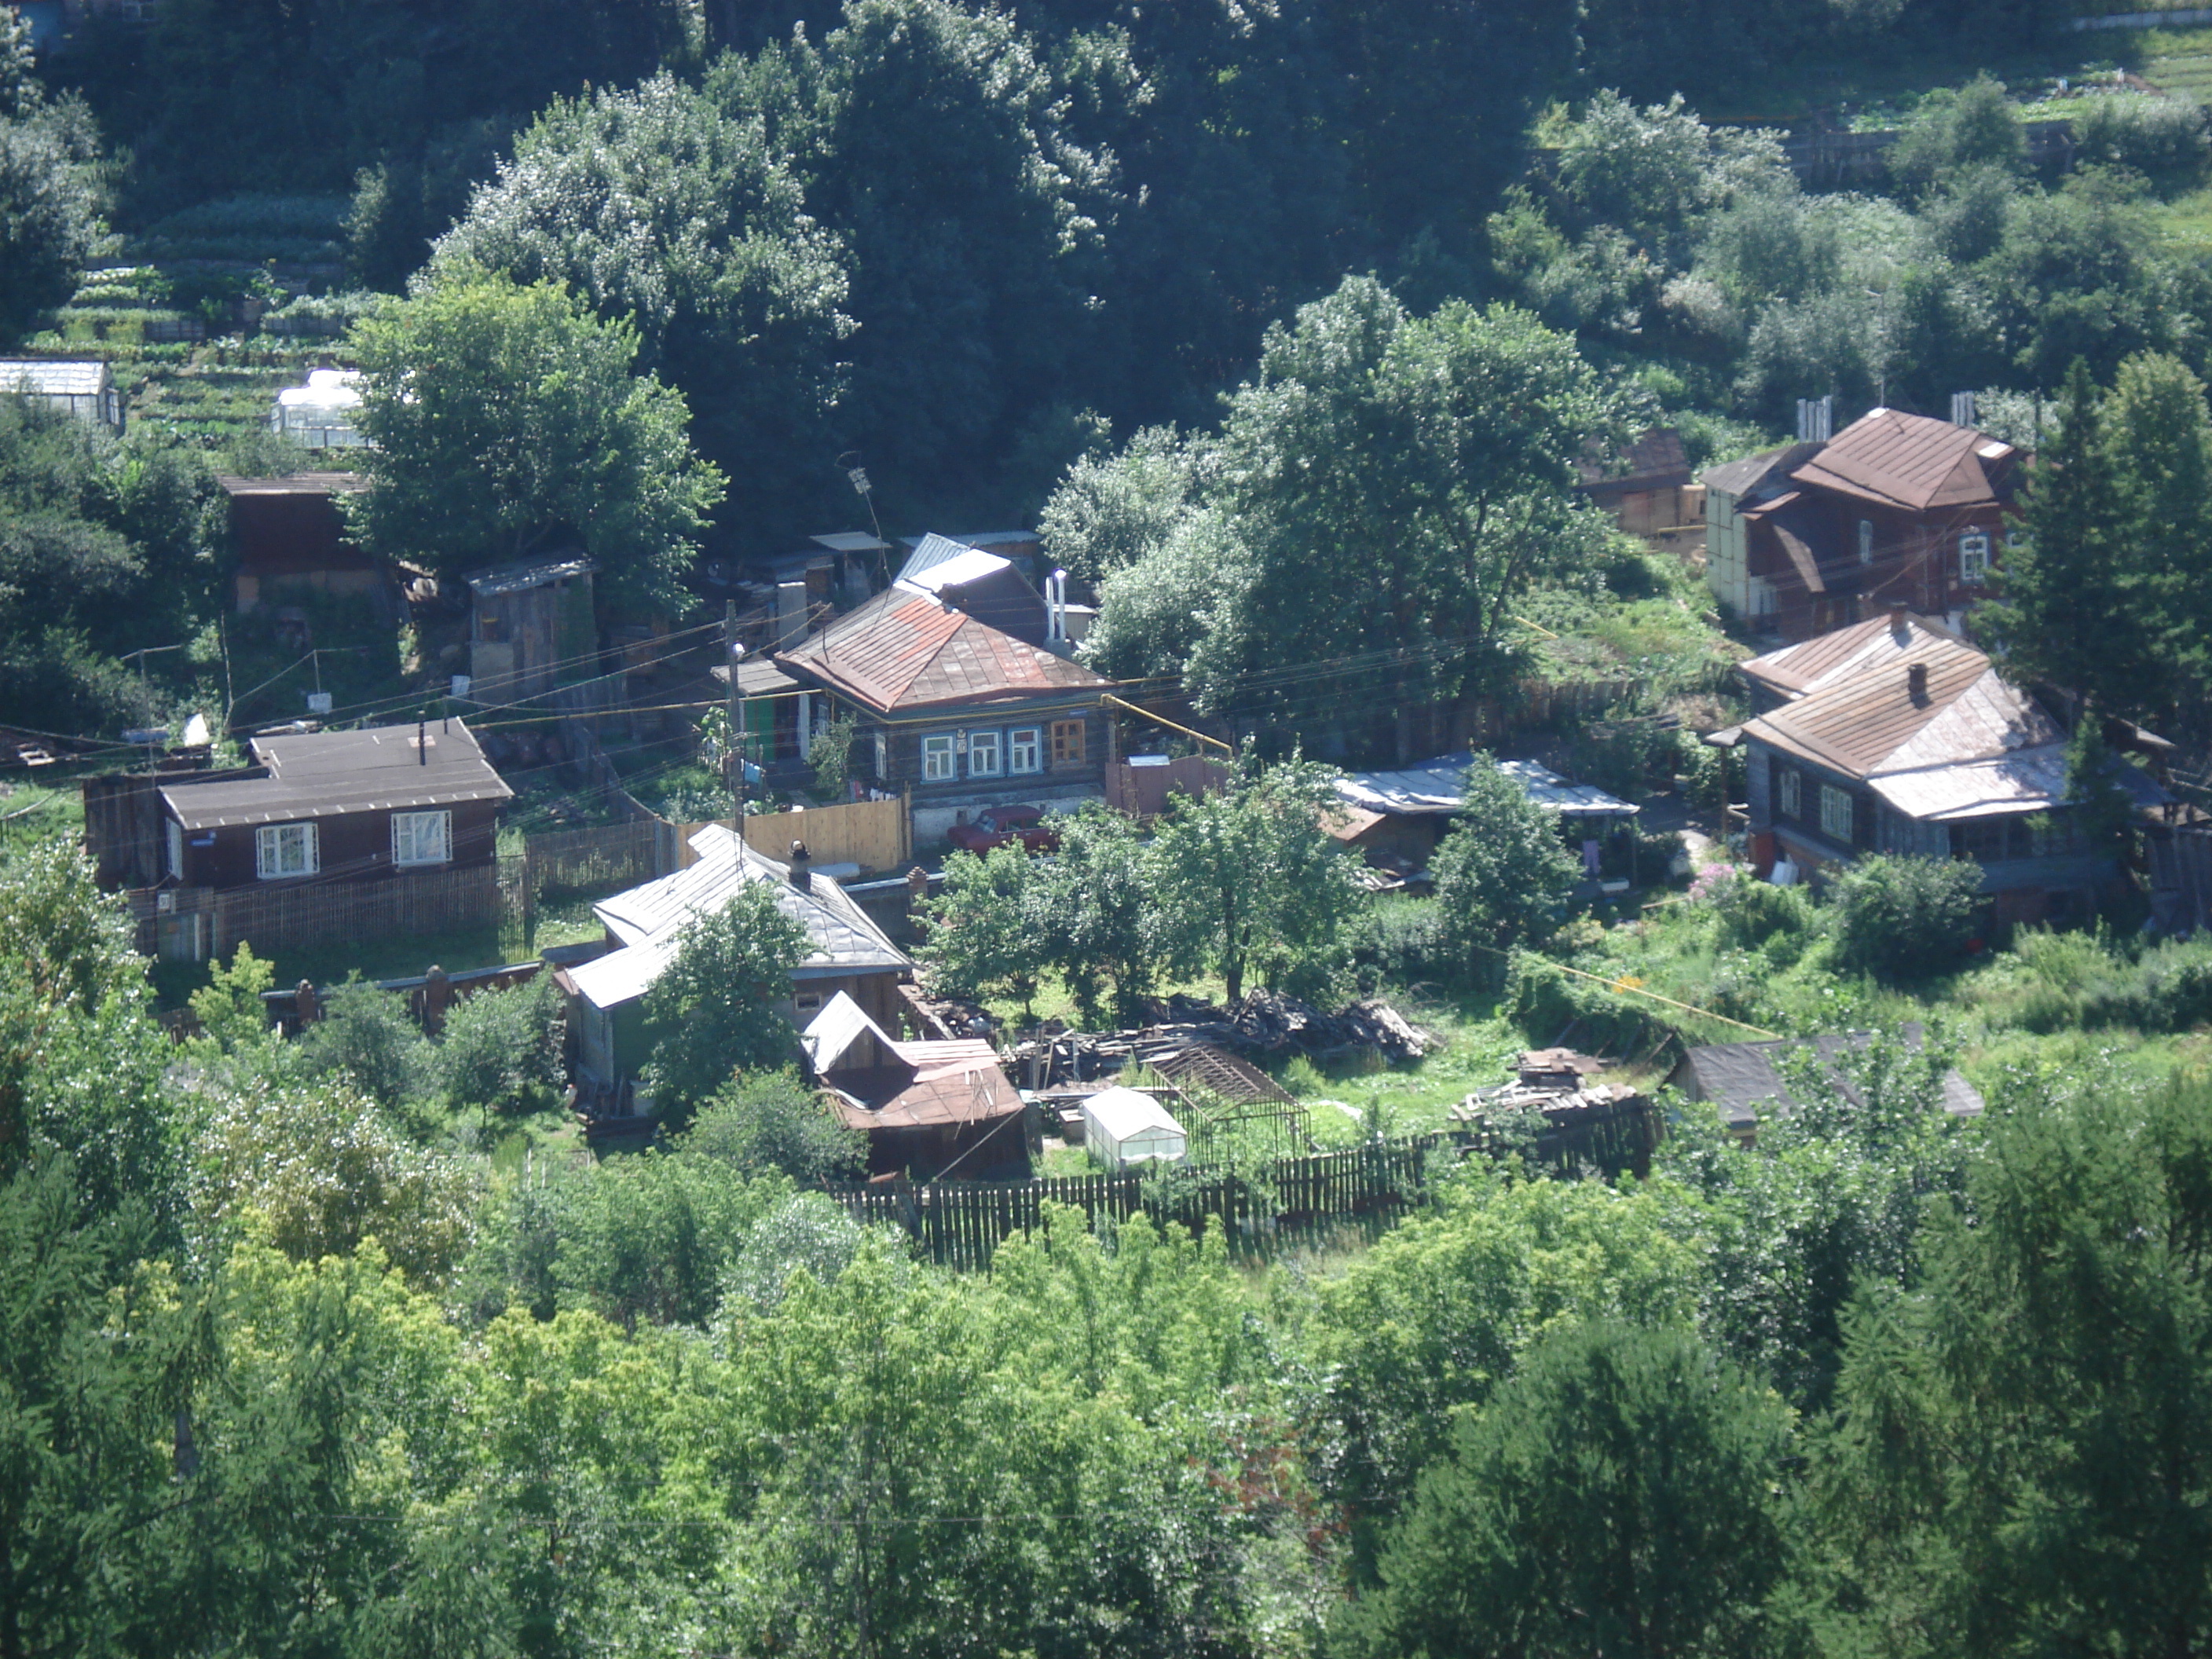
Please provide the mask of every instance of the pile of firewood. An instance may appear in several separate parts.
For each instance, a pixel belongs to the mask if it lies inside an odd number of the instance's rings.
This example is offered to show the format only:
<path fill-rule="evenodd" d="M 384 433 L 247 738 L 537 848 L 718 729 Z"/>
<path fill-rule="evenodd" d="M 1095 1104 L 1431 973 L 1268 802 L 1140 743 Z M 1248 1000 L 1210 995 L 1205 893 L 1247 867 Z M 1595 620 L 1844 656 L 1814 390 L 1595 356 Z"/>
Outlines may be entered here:
<path fill-rule="evenodd" d="M 1245 1054 L 1278 1059 L 1297 1054 L 1323 1061 L 1364 1051 L 1377 1052 L 1391 1063 L 1423 1058 L 1435 1039 L 1383 1002 L 1364 1000 L 1330 1014 L 1297 999 L 1257 990 L 1228 1009 L 1177 995 L 1161 1006 L 1162 1019 L 1142 1029 L 1098 1034 L 1046 1028 L 1020 1037 L 1007 1053 L 1023 1087 L 1048 1088 L 1101 1078 L 1130 1064 L 1147 1064 L 1196 1045 L 1208 1045 Z"/>

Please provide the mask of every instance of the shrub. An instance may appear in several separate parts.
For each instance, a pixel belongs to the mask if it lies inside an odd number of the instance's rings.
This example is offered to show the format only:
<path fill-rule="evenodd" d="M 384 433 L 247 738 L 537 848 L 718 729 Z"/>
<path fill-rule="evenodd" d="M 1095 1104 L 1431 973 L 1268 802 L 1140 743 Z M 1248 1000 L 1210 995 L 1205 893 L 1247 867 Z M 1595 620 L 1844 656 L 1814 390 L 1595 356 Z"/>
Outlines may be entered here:
<path fill-rule="evenodd" d="M 823 1103 L 804 1088 L 792 1073 L 783 1072 L 729 1083 L 702 1111 L 680 1144 L 688 1155 L 720 1160 L 750 1176 L 779 1172 L 803 1183 L 855 1177 L 866 1168 L 866 1141 L 832 1116 Z"/>
<path fill-rule="evenodd" d="M 1818 915 L 1803 889 L 1764 883 L 1747 872 L 1732 872 L 1713 881 L 1703 896 L 1715 915 L 1718 941 L 1725 946 L 1740 949 L 1765 949 L 1778 961 L 1795 961 L 1818 926 Z M 1778 942 L 1786 948 L 1781 955 L 1769 948 Z"/>
<path fill-rule="evenodd" d="M 441 1091 L 455 1108 L 472 1107 L 489 1112 L 519 1114 L 541 1109 L 556 1103 L 562 1079 L 561 1030 L 558 1022 L 558 994 L 550 974 L 542 973 L 529 982 L 504 990 L 483 992 L 458 1003 L 448 1014 L 442 1039 L 434 1048 L 433 1064 Z"/>
<path fill-rule="evenodd" d="M 1449 969 L 1442 912 L 1435 900 L 1395 896 L 1378 897 L 1360 916 L 1353 939 L 1353 970 L 1361 991 L 1369 994 L 1386 985 L 1407 986 Z"/>
<path fill-rule="evenodd" d="M 306 1030 L 299 1048 L 305 1064 L 317 1075 L 340 1072 L 384 1109 L 394 1109 L 422 1091 L 429 1082 L 430 1050 L 399 995 L 380 990 L 356 974 L 341 984 L 331 988 L 324 1000 L 322 1018 Z"/>
<path fill-rule="evenodd" d="M 1941 969 L 1960 956 L 1970 938 L 1981 877 L 1980 866 L 1969 860 L 1878 855 L 1862 860 L 1844 871 L 1833 883 L 1832 906 L 1839 959 L 1844 967 L 1887 978 L 1908 978 Z"/>
<path fill-rule="evenodd" d="M 1432 860 L 1442 933 L 1454 964 L 1479 983 L 1497 984 L 1504 951 L 1547 937 L 1562 921 L 1580 873 L 1578 865 L 1560 843 L 1557 822 L 1496 767 L 1487 754 L 1477 754 L 1466 776 L 1465 810 Z"/>
<path fill-rule="evenodd" d="M 2122 166 L 2141 174 L 2163 190 L 2185 189 L 2203 179 L 2212 149 L 2205 107 L 2191 100 L 2123 93 L 2092 99 L 2073 122 L 2079 163 Z"/>

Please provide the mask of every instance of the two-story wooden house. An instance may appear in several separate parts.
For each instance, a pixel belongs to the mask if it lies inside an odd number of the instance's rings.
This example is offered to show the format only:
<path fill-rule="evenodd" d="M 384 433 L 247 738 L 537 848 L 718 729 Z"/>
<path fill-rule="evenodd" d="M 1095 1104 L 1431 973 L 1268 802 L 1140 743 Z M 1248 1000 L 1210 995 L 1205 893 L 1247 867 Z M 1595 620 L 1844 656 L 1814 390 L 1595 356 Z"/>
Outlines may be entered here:
<path fill-rule="evenodd" d="M 2069 790 L 2066 732 L 2032 696 L 2005 681 L 1982 652 L 1900 607 L 1891 615 L 1772 653 L 1742 665 L 1764 712 L 1741 727 L 1754 866 L 1765 877 L 1786 862 L 1800 875 L 1872 853 L 1970 859 L 1979 863 L 2000 923 L 2083 919 L 2120 872 L 2113 854 L 2089 844 Z M 2165 793 L 2135 766 L 2118 763 L 2113 779 L 2140 807 L 2162 804 Z"/>
<path fill-rule="evenodd" d="M 933 840 L 985 806 L 1028 802 L 1054 810 L 1102 798 L 1112 734 L 1100 700 L 1114 684 L 1072 659 L 1043 600 L 1002 557 L 974 550 L 922 574 L 905 575 L 880 594 L 775 659 L 799 684 L 828 696 L 821 720 L 845 714 L 857 722 L 854 772 L 882 789 L 911 791 L 915 840 Z"/>
<path fill-rule="evenodd" d="M 1990 572 L 1998 562 L 2022 467 L 2019 451 L 1972 428 L 1877 407 L 1826 442 L 1799 443 L 1705 471 L 1708 580 L 1716 596 L 1747 622 L 1785 641 L 1808 640 L 1881 614 L 1895 603 L 1960 628 L 1969 610 L 1986 594 Z"/>

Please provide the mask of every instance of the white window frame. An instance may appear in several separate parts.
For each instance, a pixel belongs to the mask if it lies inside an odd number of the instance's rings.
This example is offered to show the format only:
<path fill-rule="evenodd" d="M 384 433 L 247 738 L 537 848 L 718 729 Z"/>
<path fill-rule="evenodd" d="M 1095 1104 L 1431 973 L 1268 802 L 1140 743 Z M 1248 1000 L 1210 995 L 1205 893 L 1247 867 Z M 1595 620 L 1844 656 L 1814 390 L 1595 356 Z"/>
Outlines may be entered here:
<path fill-rule="evenodd" d="M 1023 775 L 1040 773 L 1043 770 L 1044 737 L 1042 728 L 1036 726 L 1011 729 L 1007 733 L 1007 771 L 1009 775 Z"/>
<path fill-rule="evenodd" d="M 1873 520 L 1863 518 L 1857 523 L 1857 549 L 1859 563 L 1869 566 L 1873 562 L 1875 538 Z"/>
<path fill-rule="evenodd" d="M 1794 767 L 1780 768 L 1776 781 L 1778 806 L 1782 814 L 1793 819 L 1802 819 L 1802 774 Z"/>
<path fill-rule="evenodd" d="M 167 874 L 173 879 L 182 883 L 184 877 L 185 856 L 185 834 L 180 822 L 170 819 L 166 821 L 166 847 Z"/>
<path fill-rule="evenodd" d="M 957 777 L 957 746 L 955 733 L 924 735 L 921 739 L 922 775 L 924 782 L 950 781 Z"/>
<path fill-rule="evenodd" d="M 1990 538 L 1986 532 L 1971 531 L 1960 535 L 1959 541 L 1959 580 L 1961 585 L 1979 586 L 1985 584 L 1990 563 Z"/>
<path fill-rule="evenodd" d="M 1001 733 L 996 730 L 972 731 L 968 733 L 968 771 L 970 777 L 982 778 L 999 777 L 1003 772 L 1004 746 Z"/>
<path fill-rule="evenodd" d="M 392 813 L 391 820 L 393 864 L 399 868 L 420 867 L 452 862 L 452 815 L 449 810 Z M 423 851 L 424 830 L 432 829 L 435 851 L 427 855 Z"/>
<path fill-rule="evenodd" d="M 1824 783 L 1820 789 L 1820 827 L 1822 833 L 1841 846 L 1852 845 L 1855 825 L 1855 804 L 1850 792 Z"/>
<path fill-rule="evenodd" d="M 256 832 L 257 877 L 262 880 L 293 879 L 319 873 L 318 826 L 310 820 L 260 826 Z M 297 848 L 300 856 L 295 860 L 289 849 Z"/>

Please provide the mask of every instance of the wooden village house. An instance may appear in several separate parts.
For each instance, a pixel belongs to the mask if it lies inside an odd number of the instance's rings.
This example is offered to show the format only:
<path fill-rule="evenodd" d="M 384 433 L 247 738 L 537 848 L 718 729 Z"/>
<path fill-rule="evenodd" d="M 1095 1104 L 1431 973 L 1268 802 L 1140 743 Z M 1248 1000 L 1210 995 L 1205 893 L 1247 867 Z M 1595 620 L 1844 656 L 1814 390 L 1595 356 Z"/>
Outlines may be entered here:
<path fill-rule="evenodd" d="M 896 1041 L 850 997 L 841 994 L 828 1003 L 808 1025 L 801 1042 L 817 1080 L 847 1127 L 866 1136 L 871 1176 L 908 1176 L 916 1180 L 1019 1180 L 1031 1174 L 1025 1102 L 1007 1077 L 990 1042 L 981 1039 Z"/>
<path fill-rule="evenodd" d="M 2033 697 L 2002 679 L 1988 658 L 1949 631 L 1897 607 L 1889 616 L 1771 653 L 1741 665 L 1764 714 L 1710 740 L 1744 750 L 1753 862 L 1759 874 L 1790 878 L 1871 853 L 1972 859 L 1980 865 L 1999 924 L 2081 919 L 2120 872 L 2114 855 L 2089 844 L 2067 786 L 2067 733 Z M 2112 779 L 2142 809 L 2163 804 L 2165 793 L 2135 766 L 2116 762 Z"/>
<path fill-rule="evenodd" d="M 808 938 L 808 955 L 791 971 L 792 994 L 781 1011 L 802 1026 L 841 994 L 872 1018 L 890 1024 L 897 1019 L 898 988 L 915 965 L 836 880 L 814 872 L 803 856 L 781 863 L 739 843 L 727 824 L 709 823 L 690 838 L 696 863 L 594 905 L 609 947 L 605 955 L 562 969 L 557 980 L 568 998 L 580 1072 L 605 1089 L 633 1080 L 648 1056 L 649 1040 L 643 1017 L 644 998 L 678 951 L 680 933 L 696 917 L 720 910 L 744 884 L 768 884 L 781 910 L 799 924 Z"/>
<path fill-rule="evenodd" d="M 819 696 L 811 720 L 849 715 L 857 725 L 853 769 L 881 790 L 910 792 L 916 840 L 933 840 L 991 805 L 1025 803 L 1060 810 L 1102 797 L 1112 736 L 1101 700 L 1114 684 L 1073 659 L 1054 609 L 1003 557 L 970 548 L 923 568 L 910 563 L 891 586 L 804 641 L 776 653 L 775 664 L 798 686 Z"/>
<path fill-rule="evenodd" d="M 1880 614 L 1893 603 L 1962 628 L 1967 611 L 1987 594 L 1989 573 L 1999 559 L 2022 469 L 2019 451 L 1972 428 L 1877 407 L 1829 441 L 1798 443 L 1705 472 L 1708 581 L 1716 597 L 1751 625 L 1785 641 L 1804 641 Z"/>

